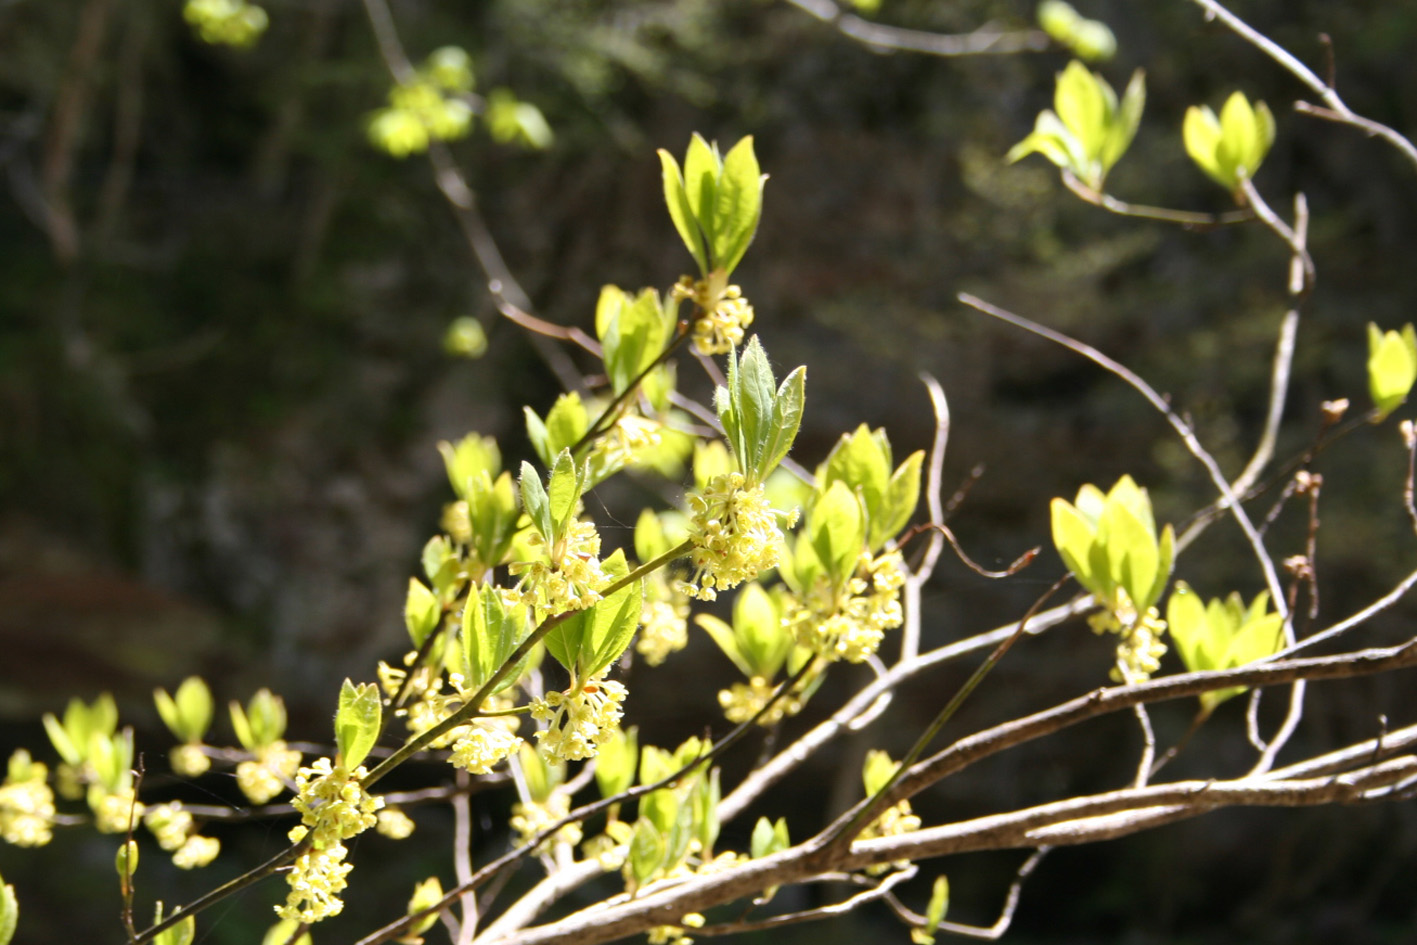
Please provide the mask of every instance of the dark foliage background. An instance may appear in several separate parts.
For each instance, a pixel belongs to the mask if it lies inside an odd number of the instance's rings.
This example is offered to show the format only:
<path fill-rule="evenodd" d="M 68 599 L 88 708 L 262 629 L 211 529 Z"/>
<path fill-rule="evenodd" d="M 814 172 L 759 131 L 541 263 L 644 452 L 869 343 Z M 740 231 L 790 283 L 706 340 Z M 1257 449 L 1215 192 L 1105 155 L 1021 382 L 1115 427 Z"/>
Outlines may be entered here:
<path fill-rule="evenodd" d="M 513 462 L 527 454 L 518 405 L 548 406 L 557 385 L 520 332 L 497 318 L 466 245 L 423 160 L 392 160 L 367 146 L 362 125 L 390 85 L 360 5 L 352 0 L 269 0 L 271 30 L 255 50 L 238 54 L 194 41 L 174 0 L 8 0 L 0 19 L 0 744 L 44 745 L 37 714 L 110 689 L 156 747 L 150 689 L 203 671 L 223 701 L 272 683 L 291 706 L 296 737 L 324 738 L 338 680 L 400 650 L 402 592 L 448 493 L 435 443 L 474 430 L 499 437 Z M 655 146 L 680 152 L 693 129 L 726 143 L 750 132 L 771 179 L 758 243 L 738 274 L 778 364 L 809 363 L 809 411 L 797 455 L 809 466 L 856 423 L 888 426 L 900 454 L 927 445 L 932 423 L 919 371 L 943 381 L 954 412 L 946 481 L 984 471 L 951 524 L 979 561 L 1001 563 L 1048 538 L 1047 499 L 1130 472 L 1151 488 L 1163 519 L 1180 520 L 1208 499 L 1202 474 L 1140 398 L 1072 355 L 960 307 L 954 294 L 967 290 L 1096 344 L 1172 395 L 1233 475 L 1259 432 L 1288 261 L 1282 245 L 1256 225 L 1203 234 L 1110 216 L 1073 199 L 1039 158 L 1006 168 L 1000 157 L 1048 103 L 1063 52 L 951 60 L 872 53 L 785 4 L 756 0 L 503 0 L 466 4 L 392 3 L 412 56 L 451 42 L 472 52 L 482 89 L 505 84 L 544 110 L 558 134 L 549 153 L 517 153 L 476 136 L 454 150 L 509 261 L 545 319 L 588 327 L 601 284 L 668 286 L 688 264 L 662 209 Z M 1297 455 L 1316 433 L 1320 402 L 1345 395 L 1364 408 L 1365 322 L 1398 328 L 1416 308 L 1417 193 L 1412 168 L 1378 142 L 1289 112 L 1300 86 L 1189 3 L 1084 5 L 1118 32 L 1121 54 L 1103 72 L 1119 88 L 1134 67 L 1147 69 L 1149 97 L 1143 128 L 1110 189 L 1140 203 L 1222 210 L 1225 196 L 1188 164 L 1179 139 L 1184 108 L 1241 90 L 1274 106 L 1280 135 L 1257 185 L 1279 209 L 1301 188 L 1310 199 L 1319 285 L 1305 313 L 1280 456 Z M 1013 942 L 1411 942 L 1417 925 L 1409 884 L 1417 863 L 1417 819 L 1408 808 L 1229 813 L 1101 847 L 1053 853 L 1027 888 Z M 1413 539 L 1399 502 L 1405 456 L 1386 428 L 1356 434 L 1322 456 L 1321 624 L 1351 613 L 1411 567 Z M 1238 12 L 1312 64 L 1325 62 L 1319 33 L 1331 36 L 1340 91 L 1355 110 L 1402 130 L 1417 130 L 1417 6 L 1249 0 Z M 1121 717 L 997 759 L 919 803 L 925 818 L 963 816 L 1124 783 L 1138 735 Z M 118 940 L 110 844 L 67 837 L 37 854 L 0 847 L 0 871 L 21 891 L 21 941 Z M 1074 624 L 1020 647 L 951 729 L 954 734 L 1074 695 L 1104 681 L 1108 644 Z M 900 750 L 969 667 L 959 666 L 904 693 L 905 720 L 815 764 L 762 808 L 805 820 L 853 798 L 867 743 Z M 926 643 L 955 639 L 1015 619 L 1061 570 L 1050 558 L 1010 582 L 988 583 L 951 562 L 927 595 Z M 660 673 L 633 677 L 630 717 L 661 745 L 698 733 L 728 663 L 699 639 Z M 402 910 L 406 880 L 448 868 L 433 852 L 374 838 L 360 844 L 355 898 L 334 935 L 349 936 Z M 1314 749 L 1373 735 L 1383 714 L 1409 721 L 1400 679 L 1318 687 L 1299 742 Z M 1021 2 L 886 0 L 889 22 L 946 32 L 1028 24 L 1032 8 Z M 990 923 L 1020 854 L 951 860 L 952 918 Z M 1181 561 L 1179 573 L 1208 595 L 1261 588 L 1234 535 L 1219 527 Z M 1229 704 L 1174 767 L 1177 777 L 1246 767 L 1240 705 Z M 205 942 L 252 941 L 269 921 L 270 886 L 199 922 Z M 443 330 L 463 314 L 487 323 L 492 354 L 472 363 L 441 354 Z M 139 888 L 185 901 L 222 876 L 176 875 L 147 857 Z M 905 937 L 871 913 L 772 940 Z M 282 840 L 279 828 L 222 839 L 252 862 Z M 1302 516 L 1292 511 L 1270 533 L 1277 558 L 1301 550 Z M 1163 744 L 1185 728 L 1189 705 L 1156 712 Z M 1368 630 L 1375 643 L 1404 630 L 1410 605 Z M 608 521 L 630 522 L 626 493 L 606 494 Z M 438 814 L 427 814 L 418 837 L 440 836 Z M 488 801 L 488 830 L 506 816 Z"/>

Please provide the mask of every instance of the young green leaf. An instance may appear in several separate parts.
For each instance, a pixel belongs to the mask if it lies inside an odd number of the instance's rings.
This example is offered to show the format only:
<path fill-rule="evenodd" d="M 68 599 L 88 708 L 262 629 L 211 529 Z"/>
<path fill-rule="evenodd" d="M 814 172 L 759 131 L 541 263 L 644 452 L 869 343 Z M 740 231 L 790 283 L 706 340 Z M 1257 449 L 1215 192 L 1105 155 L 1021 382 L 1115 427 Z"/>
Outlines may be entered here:
<path fill-rule="evenodd" d="M 633 786 L 639 753 L 636 727 L 617 729 L 608 740 L 600 746 L 595 765 L 595 777 L 602 798 L 615 797 Z"/>
<path fill-rule="evenodd" d="M 1370 393 L 1377 412 L 1376 421 L 1384 419 L 1405 402 L 1417 378 L 1417 333 L 1410 322 L 1400 331 L 1382 331 L 1373 323 L 1368 324 L 1369 357 L 1367 365 Z"/>
<path fill-rule="evenodd" d="M 699 267 L 701 274 L 708 275 L 709 267 L 703 237 L 689 201 L 683 176 L 675 158 L 664 149 L 658 149 L 661 162 L 665 198 L 672 222 Z"/>
<path fill-rule="evenodd" d="M 17 898 L 13 886 L 2 883 L 4 878 L 0 876 L 0 945 L 9 945 L 17 928 L 19 909 Z"/>
<path fill-rule="evenodd" d="M 411 577 L 404 611 L 406 627 L 415 648 L 421 647 L 428 636 L 437 626 L 442 616 L 442 608 L 437 596 L 417 579 Z"/>
<path fill-rule="evenodd" d="M 380 732 L 382 703 L 378 687 L 373 684 L 355 685 L 347 678 L 341 689 L 335 724 L 336 743 L 341 764 L 351 772 L 360 765 L 376 743 Z"/>
<path fill-rule="evenodd" d="M 713 256 L 715 267 L 730 274 L 744 256 L 756 232 L 761 214 L 762 194 L 766 176 L 762 175 L 753 148 L 753 138 L 749 136 L 740 140 L 725 156 L 714 205 Z"/>
<path fill-rule="evenodd" d="M 537 472 L 530 464 L 524 461 L 521 467 L 520 490 L 525 511 L 536 529 L 548 546 L 554 544 L 556 537 L 555 523 L 547 493 Z"/>
<path fill-rule="evenodd" d="M 465 687 L 470 690 L 479 690 L 511 656 L 517 647 L 530 633 L 528 614 L 525 606 L 508 606 L 495 588 L 475 586 L 469 592 L 461 623 L 460 636 L 466 675 Z M 521 674 L 515 666 L 502 680 L 495 691 L 500 691 L 516 683 Z"/>

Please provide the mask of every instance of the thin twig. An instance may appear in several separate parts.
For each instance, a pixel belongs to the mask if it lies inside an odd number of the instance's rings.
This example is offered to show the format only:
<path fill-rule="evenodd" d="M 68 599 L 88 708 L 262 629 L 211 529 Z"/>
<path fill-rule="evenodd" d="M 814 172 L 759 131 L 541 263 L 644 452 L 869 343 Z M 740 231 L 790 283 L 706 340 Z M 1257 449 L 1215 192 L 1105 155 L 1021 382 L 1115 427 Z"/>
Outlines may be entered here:
<path fill-rule="evenodd" d="M 1070 171 L 1063 169 L 1060 174 L 1066 187 L 1083 201 L 1118 215 L 1179 224 L 1190 230 L 1205 230 L 1248 222 L 1256 218 L 1256 214 L 1249 210 L 1239 210 L 1218 214 L 1213 214 L 1175 210 L 1126 202 L 1088 186 L 1079 179 Z"/>
<path fill-rule="evenodd" d="M 929 395 L 935 418 L 935 429 L 928 460 L 925 493 L 930 524 L 944 525 L 944 511 L 942 503 L 942 475 L 945 452 L 948 444 L 951 420 L 948 402 L 942 387 L 936 379 L 926 372 L 919 375 Z M 929 540 L 919 563 L 907 577 L 904 592 L 904 624 L 902 630 L 900 662 L 907 662 L 918 655 L 920 644 L 920 600 L 922 587 L 931 577 L 942 550 L 944 535 L 939 532 L 931 532 Z"/>
<path fill-rule="evenodd" d="M 1145 381 L 1129 369 L 1092 347 L 1061 333 L 984 301 L 967 293 L 960 293 L 958 297 L 961 302 L 984 313 L 1039 335 L 1078 353 L 1116 375 L 1142 394 L 1145 399 L 1166 418 L 1191 453 L 1205 468 L 1225 507 L 1229 510 L 1244 534 L 1261 568 L 1277 610 L 1283 609 L 1283 589 L 1273 562 L 1248 515 L 1234 493 L 1214 457 L 1202 446 L 1188 423 L 1172 410 L 1168 402 Z M 1281 616 L 1288 622 L 1288 612 L 1281 612 Z"/>
<path fill-rule="evenodd" d="M 1318 95 L 1329 107 L 1330 113 L 1320 115 L 1316 107 L 1303 102 L 1297 103 L 1296 109 L 1328 120 L 1341 122 L 1359 127 L 1370 135 L 1381 137 L 1402 152 L 1417 167 L 1417 148 L 1410 140 L 1387 126 L 1357 115 L 1341 99 L 1332 85 L 1326 82 L 1285 49 L 1250 26 L 1215 0 L 1193 0 L 1212 18 L 1218 19 L 1237 34 L 1273 59 Z"/>
<path fill-rule="evenodd" d="M 943 57 L 993 54 L 998 55 L 1045 51 L 1051 47 L 1051 41 L 1046 34 L 1038 30 L 1012 31 L 1008 32 L 982 29 L 966 34 L 943 34 L 897 27 L 871 22 L 846 11 L 833 0 L 787 0 L 791 4 L 836 29 L 845 36 L 878 51 L 908 51 Z"/>
<path fill-rule="evenodd" d="M 692 937 L 710 937 L 771 929 L 783 926 L 824 919 L 846 914 L 866 903 L 887 897 L 893 888 L 917 874 L 914 868 L 892 872 L 871 888 L 828 906 L 777 915 L 761 920 L 724 923 L 692 930 Z"/>
<path fill-rule="evenodd" d="M 998 918 L 990 927 L 974 926 L 945 920 L 939 924 L 938 929 L 946 933 L 974 939 L 993 941 L 1001 938 L 1008 931 L 1020 900 L 1023 885 L 1052 848 L 1044 846 L 1037 849 L 1021 864 L 1007 893 Z M 906 907 L 893 896 L 888 897 L 887 902 L 900 918 L 909 925 L 920 928 L 928 923 L 927 918 Z"/>
<path fill-rule="evenodd" d="M 1143 737 L 1143 751 L 1138 764 L 1133 786 L 1137 788 L 1146 787 L 1155 765 L 1156 741 L 1155 734 L 1146 707 L 1140 704 L 1133 707 L 1134 714 L 1138 721 Z"/>

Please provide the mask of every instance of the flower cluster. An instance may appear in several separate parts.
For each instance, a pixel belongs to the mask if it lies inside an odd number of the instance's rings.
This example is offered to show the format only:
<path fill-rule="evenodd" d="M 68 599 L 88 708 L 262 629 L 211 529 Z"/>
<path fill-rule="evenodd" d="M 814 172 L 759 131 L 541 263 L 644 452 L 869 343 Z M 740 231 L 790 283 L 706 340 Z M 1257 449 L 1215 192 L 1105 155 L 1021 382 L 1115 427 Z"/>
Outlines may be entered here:
<path fill-rule="evenodd" d="M 768 703 L 777 687 L 772 683 L 760 676 L 752 676 L 748 683 L 733 683 L 728 690 L 719 690 L 718 699 L 727 720 L 735 724 L 740 724 L 754 717 Z M 801 710 L 803 703 L 799 691 L 795 689 L 783 695 L 759 720 L 758 724 L 765 726 L 774 725 L 785 717 L 796 715 Z"/>
<path fill-rule="evenodd" d="M 288 781 L 295 776 L 301 761 L 301 753 L 287 747 L 283 740 L 276 740 L 261 749 L 257 757 L 238 763 L 235 774 L 238 786 L 246 797 L 254 804 L 267 803 L 281 793 Z"/>
<path fill-rule="evenodd" d="M 683 649 L 688 643 L 687 619 L 690 611 L 687 598 L 679 589 L 672 587 L 659 570 L 648 575 L 644 583 L 645 595 L 641 618 L 641 626 L 636 643 L 636 649 L 650 666 L 657 666 L 663 663 L 670 653 Z"/>
<path fill-rule="evenodd" d="M 513 805 L 513 815 L 510 821 L 511 828 L 516 832 L 518 846 L 527 843 L 539 832 L 566 817 L 569 812 L 569 796 L 557 791 L 541 802 L 530 801 Z M 573 845 L 579 843 L 583 835 L 579 823 L 569 823 L 537 847 L 537 853 L 546 853 L 553 844 L 562 843 Z"/>
<path fill-rule="evenodd" d="M 381 835 L 394 839 L 405 839 L 413 833 L 416 825 L 413 820 L 398 807 L 386 807 L 378 812 L 375 829 Z"/>
<path fill-rule="evenodd" d="M 689 276 L 682 277 L 671 290 L 674 300 L 691 300 L 698 310 L 693 323 L 694 344 L 697 351 L 706 355 L 725 354 L 743 342 L 746 328 L 752 323 L 754 316 L 753 308 L 742 296 L 739 286 L 727 284 L 727 274 L 720 270 L 715 270 L 707 278 L 696 280 Z"/>
<path fill-rule="evenodd" d="M 220 842 L 213 838 L 203 837 L 195 834 L 193 817 L 178 801 L 148 807 L 143 817 L 143 823 L 154 836 L 162 849 L 172 853 L 174 864 L 183 869 L 191 869 L 205 866 L 211 863 L 220 852 Z"/>
<path fill-rule="evenodd" d="M 860 833 L 858 839 L 869 839 L 902 835 L 919 829 L 922 823 L 920 817 L 914 814 L 908 800 L 902 800 L 884 811 L 881 815 Z M 893 866 L 903 869 L 909 861 L 897 861 L 892 864 L 877 864 L 867 868 L 866 872 L 875 876 L 885 872 Z"/>
<path fill-rule="evenodd" d="M 691 580 L 678 586 L 681 591 L 700 600 L 714 600 L 717 590 L 727 590 L 776 566 L 782 552 L 783 538 L 779 523 L 780 513 L 771 507 L 763 485 L 748 486 L 742 473 L 733 472 L 713 476 L 701 494 L 690 494 L 687 498 L 691 513 L 689 537 L 693 543 L 692 561 L 696 570 Z"/>
<path fill-rule="evenodd" d="M 289 836 L 296 843 L 309 839 L 309 847 L 299 856 L 289 877 L 290 891 L 285 904 L 275 909 L 282 918 L 309 924 L 338 913 L 343 907 L 338 895 L 346 886 L 345 878 L 352 867 L 343 861 L 347 851 L 342 842 L 375 825 L 384 799 L 367 794 L 361 783 L 368 773 L 362 766 L 351 772 L 342 766 L 336 766 L 327 758 L 321 758 L 309 767 L 301 768 L 297 776 L 297 792 L 292 804 L 302 816 L 302 823 L 291 830 Z"/>
<path fill-rule="evenodd" d="M 30 761 L 27 753 L 21 750 L 16 752 L 18 763 L 13 758 L 10 766 L 11 774 L 0 788 L 0 836 L 5 842 L 19 846 L 36 847 L 46 845 L 51 839 L 55 809 L 53 793 L 47 784 L 47 767 L 42 763 Z M 24 773 L 19 777 L 14 776 L 16 771 Z"/>
<path fill-rule="evenodd" d="M 516 589 L 522 602 L 533 607 L 537 619 L 571 610 L 586 609 L 601 599 L 597 589 L 609 582 L 599 562 L 600 536 L 592 522 L 573 522 L 564 537 L 548 550 L 546 560 L 513 563 L 509 569 L 512 574 L 521 574 L 522 578 Z M 533 547 L 544 547 L 545 539 L 534 531 L 527 541 Z"/>
<path fill-rule="evenodd" d="M 661 445 L 663 440 L 660 423 L 633 413 L 626 413 L 619 417 L 611 428 L 596 439 L 592 455 L 608 468 L 618 468 L 633 464 L 637 456 L 647 451 L 653 451 Z"/>
<path fill-rule="evenodd" d="M 169 757 L 170 764 L 174 773 L 184 777 L 194 778 L 202 775 L 210 768 L 211 762 L 202 745 L 195 743 L 188 743 L 173 747 Z"/>
<path fill-rule="evenodd" d="M 462 768 L 473 774 L 486 774 L 519 747 L 523 740 L 501 725 L 479 724 L 479 720 L 462 729 L 463 733 L 454 743 L 450 761 L 456 767 Z"/>
<path fill-rule="evenodd" d="M 875 653 L 883 639 L 885 630 L 898 627 L 904 622 L 899 593 L 906 580 L 900 552 L 891 550 L 874 557 L 864 551 L 858 561 L 857 572 L 847 583 L 840 598 L 826 601 L 810 600 L 790 609 L 784 622 L 795 631 L 798 642 L 827 659 L 860 663 Z"/>
<path fill-rule="evenodd" d="M 1116 664 L 1109 675 L 1116 682 L 1131 684 L 1144 682 L 1160 668 L 1160 659 L 1168 649 L 1160 639 L 1168 627 L 1154 606 L 1143 613 L 1138 613 L 1126 591 L 1119 587 L 1116 592 L 1117 606 L 1092 615 L 1088 623 L 1095 633 L 1113 632 L 1120 636 L 1116 652 Z"/>
<path fill-rule="evenodd" d="M 548 722 L 547 728 L 536 732 L 540 748 L 548 757 L 566 761 L 593 757 L 601 745 L 612 737 L 622 716 L 622 706 L 627 690 L 621 683 L 600 678 L 591 680 L 566 692 L 550 691 L 545 697 L 532 703 L 531 709 L 534 719 Z"/>
<path fill-rule="evenodd" d="M 693 939 L 685 933 L 683 926 L 687 926 L 691 928 L 701 928 L 705 923 L 705 917 L 699 913 L 690 913 L 681 917 L 680 921 L 682 925 L 666 925 L 654 927 L 648 930 L 648 942 L 652 945 L 692 945 Z"/>
<path fill-rule="evenodd" d="M 288 879 L 290 890 L 286 904 L 275 909 L 281 918 L 304 924 L 311 924 L 339 913 L 343 905 L 339 895 L 347 886 L 346 877 L 353 865 L 342 862 L 347 852 L 343 845 L 336 845 L 327 849 L 306 848 L 296 859 Z"/>
<path fill-rule="evenodd" d="M 89 802 L 94 815 L 95 828 L 101 833 L 126 833 L 134 822 L 142 818 L 145 810 L 144 805 L 136 799 L 136 794 L 132 787 L 116 791 L 100 791 L 96 785 L 91 791 Z"/>
<path fill-rule="evenodd" d="M 264 8 L 241 0 L 188 0 L 184 8 L 184 18 L 197 32 L 203 41 L 210 44 L 223 44 L 238 48 L 249 47 L 257 41 L 268 25 L 268 18 Z"/>

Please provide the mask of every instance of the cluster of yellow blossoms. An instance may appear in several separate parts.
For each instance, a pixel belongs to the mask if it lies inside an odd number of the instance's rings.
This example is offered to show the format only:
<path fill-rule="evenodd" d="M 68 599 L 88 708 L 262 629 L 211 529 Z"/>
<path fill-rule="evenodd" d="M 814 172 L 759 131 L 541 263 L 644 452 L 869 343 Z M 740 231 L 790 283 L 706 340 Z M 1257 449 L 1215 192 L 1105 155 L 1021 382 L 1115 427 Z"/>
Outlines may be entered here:
<path fill-rule="evenodd" d="M 743 343 L 746 328 L 754 321 L 754 309 L 742 296 L 740 286 L 727 284 L 727 274 L 720 270 L 714 270 L 707 278 L 696 280 L 689 276 L 682 277 L 671 290 L 673 300 L 690 300 L 698 308 L 693 322 L 694 344 L 697 351 L 705 355 L 726 354 Z"/>
<path fill-rule="evenodd" d="M 650 666 L 657 666 L 663 663 L 670 653 L 683 649 L 688 644 L 688 627 L 689 605 L 686 597 L 678 588 L 672 587 L 660 570 L 647 575 L 644 583 L 645 593 L 640 629 L 636 641 L 636 649 Z"/>
<path fill-rule="evenodd" d="M 238 763 L 235 774 L 238 786 L 246 797 L 254 804 L 265 804 L 280 794 L 299 769 L 302 757 L 299 751 L 288 748 L 284 740 L 276 740 L 260 749 L 256 758 Z"/>
<path fill-rule="evenodd" d="M 154 836 L 162 849 L 173 854 L 173 863 L 181 869 L 191 869 L 205 866 L 212 862 L 220 852 L 220 842 L 216 839 L 197 835 L 194 831 L 194 818 L 179 802 L 175 801 L 148 807 L 143 816 L 143 823 Z"/>
<path fill-rule="evenodd" d="M 554 792 L 543 801 L 530 801 L 513 805 L 510 826 L 516 832 L 518 845 L 524 844 L 541 831 L 566 817 L 570 809 L 570 796 L 561 792 Z M 583 835 L 580 824 L 573 822 L 563 827 L 539 845 L 536 852 L 545 854 L 554 844 L 563 843 L 574 845 L 579 843 Z"/>
<path fill-rule="evenodd" d="M 30 761 L 28 753 L 20 749 L 10 764 L 11 772 L 24 772 L 20 778 L 8 777 L 0 788 L 0 837 L 6 842 L 17 846 L 36 847 L 46 845 L 52 837 L 52 825 L 56 814 L 53 793 L 47 784 L 47 767 L 42 763 Z"/>
<path fill-rule="evenodd" d="M 565 692 L 552 690 L 542 699 L 532 701 L 531 710 L 534 719 L 548 722 L 547 728 L 536 732 L 541 750 L 548 757 L 565 761 L 586 759 L 594 756 L 600 747 L 613 736 L 619 725 L 626 688 L 619 682 L 596 678 Z"/>
<path fill-rule="evenodd" d="M 735 724 L 740 724 L 754 717 L 769 701 L 776 690 L 776 685 L 760 676 L 754 676 L 746 683 L 733 683 L 728 690 L 719 690 L 718 699 L 726 719 Z M 803 705 L 799 690 L 795 689 L 783 695 L 759 720 L 758 725 L 771 726 L 783 719 L 797 714 Z"/>
<path fill-rule="evenodd" d="M 596 588 L 607 585 L 608 581 L 599 561 L 600 537 L 592 522 L 575 522 L 570 525 L 564 538 L 553 548 L 549 549 L 545 560 L 513 563 L 509 569 L 512 574 L 521 574 L 522 578 L 517 587 L 521 602 L 531 606 L 538 620 L 550 615 L 590 607 L 601 598 Z M 545 541 L 539 533 L 532 532 L 527 543 L 534 547 L 544 547 Z"/>
<path fill-rule="evenodd" d="M 730 589 L 776 566 L 782 553 L 783 541 L 778 511 L 772 508 L 762 485 L 747 486 L 742 473 L 732 472 L 713 476 L 701 494 L 690 494 L 687 498 L 691 513 L 689 536 L 694 546 L 691 557 L 695 572 L 691 579 L 677 586 L 683 593 L 701 600 L 715 600 L 717 591 Z"/>
<path fill-rule="evenodd" d="M 309 839 L 309 845 L 296 860 L 288 880 L 290 888 L 286 903 L 275 910 L 282 918 L 309 924 L 340 913 L 343 904 L 339 897 L 346 885 L 346 877 L 352 866 L 343 862 L 347 852 L 342 842 L 375 825 L 384 799 L 369 795 L 361 785 L 368 772 L 361 766 L 351 773 L 342 766 L 334 766 L 329 758 L 321 758 L 309 767 L 301 768 L 297 776 L 297 792 L 292 804 L 302 816 L 302 823 L 291 830 L 289 836 L 293 843 Z"/>
<path fill-rule="evenodd" d="M 1089 625 L 1096 634 L 1111 632 L 1120 636 L 1117 648 L 1117 662 L 1109 674 L 1115 682 L 1131 684 L 1147 681 L 1160 667 L 1160 660 L 1167 650 L 1167 645 L 1160 640 L 1168 627 L 1154 606 L 1143 613 L 1139 613 L 1125 590 L 1118 586 L 1116 590 L 1117 602 L 1115 608 L 1102 610 L 1088 618 Z"/>
<path fill-rule="evenodd" d="M 453 765 L 466 770 L 473 774 L 485 774 L 522 745 L 522 740 L 506 727 L 491 720 L 475 720 L 454 743 L 450 760 Z"/>
<path fill-rule="evenodd" d="M 875 653 L 883 639 L 885 630 L 898 627 L 904 622 L 899 593 L 906 580 L 900 552 L 891 550 L 874 557 L 864 551 L 858 562 L 856 575 L 848 581 L 840 599 L 821 601 L 809 599 L 790 608 L 784 623 L 794 630 L 799 643 L 828 659 L 859 663 Z"/>

